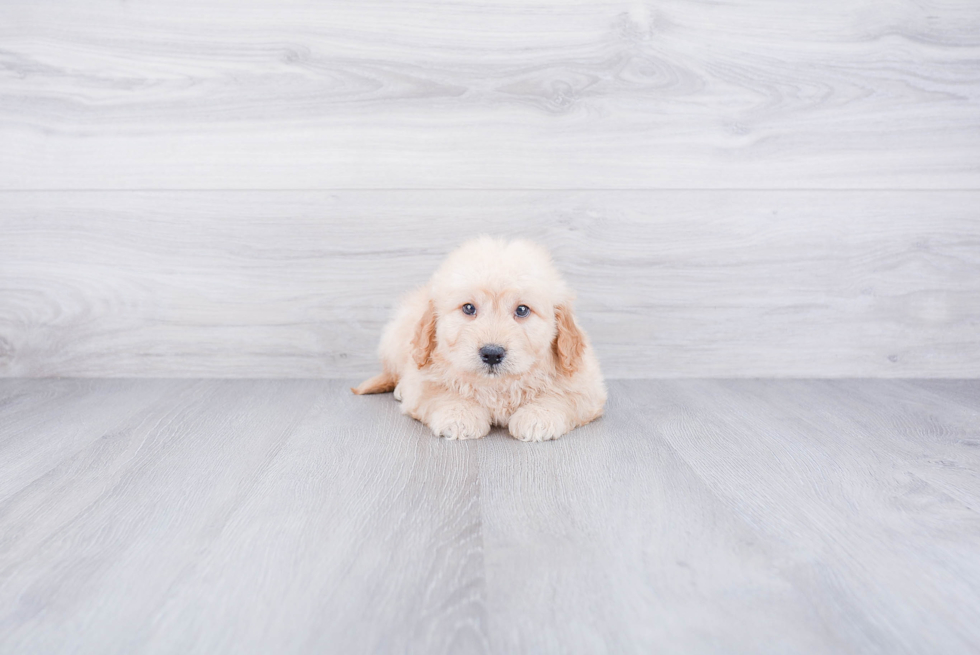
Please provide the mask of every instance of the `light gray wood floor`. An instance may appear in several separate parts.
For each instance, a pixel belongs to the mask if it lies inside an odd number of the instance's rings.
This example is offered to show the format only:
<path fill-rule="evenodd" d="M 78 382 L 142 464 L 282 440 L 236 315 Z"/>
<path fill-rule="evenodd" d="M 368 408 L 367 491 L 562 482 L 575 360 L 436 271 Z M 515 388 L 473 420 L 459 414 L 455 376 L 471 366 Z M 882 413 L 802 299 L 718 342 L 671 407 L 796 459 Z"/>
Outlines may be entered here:
<path fill-rule="evenodd" d="M 468 653 L 651 653 L 976 653 L 980 642 L 980 381 L 621 381 L 611 383 L 608 415 L 552 444 L 524 445 L 497 431 L 479 442 L 443 442 L 400 413 L 392 396 L 354 397 L 338 381 L 0 380 L 0 653 Z"/>

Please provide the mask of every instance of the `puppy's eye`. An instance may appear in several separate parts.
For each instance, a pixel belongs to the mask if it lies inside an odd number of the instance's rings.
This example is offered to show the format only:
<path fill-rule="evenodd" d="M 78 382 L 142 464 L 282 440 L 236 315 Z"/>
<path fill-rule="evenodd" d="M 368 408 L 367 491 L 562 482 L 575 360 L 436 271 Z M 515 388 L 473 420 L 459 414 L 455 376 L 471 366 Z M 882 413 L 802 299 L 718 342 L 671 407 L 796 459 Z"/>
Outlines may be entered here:
<path fill-rule="evenodd" d="M 461 308 L 464 314 L 469 315 L 475 315 L 476 311 L 476 307 L 470 303 L 466 303 Z"/>
<path fill-rule="evenodd" d="M 530 313 L 530 308 L 525 305 L 519 305 L 515 311 L 515 315 L 520 318 L 527 317 Z"/>

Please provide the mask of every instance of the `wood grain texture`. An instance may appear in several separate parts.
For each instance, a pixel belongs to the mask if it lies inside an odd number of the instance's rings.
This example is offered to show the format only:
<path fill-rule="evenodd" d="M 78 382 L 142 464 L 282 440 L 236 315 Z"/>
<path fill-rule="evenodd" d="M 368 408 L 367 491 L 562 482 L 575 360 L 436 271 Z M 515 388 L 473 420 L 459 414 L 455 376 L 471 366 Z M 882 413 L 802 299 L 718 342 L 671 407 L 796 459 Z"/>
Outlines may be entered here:
<path fill-rule="evenodd" d="M 403 652 L 460 653 L 483 644 L 482 570 L 475 450 L 428 438 L 417 424 L 402 418 L 388 397 L 355 404 L 346 385 L 310 381 L 278 382 L 49 381 L 4 383 L 0 426 L 0 479 L 18 479 L 0 495 L 0 652 L 12 653 L 390 652 L 396 643 Z M 44 441 L 60 435 L 65 447 L 58 457 L 44 450 L 8 456 L 22 431 Z M 85 420 L 103 419 L 102 424 L 76 428 L 63 403 L 88 404 Z M 38 416 L 50 421 L 36 428 L 22 425 Z M 155 402 L 132 403 L 133 394 L 155 397 Z M 3 419 L 20 416 L 20 429 Z"/>
<path fill-rule="evenodd" d="M 0 17 L 0 189 L 413 188 L 980 188 L 980 12 L 974 0 L 838 0 L 810 3 L 757 0 L 736 3 L 543 0 L 467 2 L 385 1 L 141 2 L 40 0 L 2 3 Z"/>
<path fill-rule="evenodd" d="M 607 416 L 554 442 L 527 446 L 497 430 L 479 442 L 442 442 L 399 412 L 391 396 L 353 397 L 342 383 L 325 381 L 31 380 L 0 380 L 0 650 L 10 653 L 608 653 L 974 653 L 980 646 L 980 464 L 977 454 L 980 420 L 977 381 L 613 381 Z M 20 446 L 29 441 L 63 446 L 33 451 Z"/>
<path fill-rule="evenodd" d="M 980 377 L 980 192 L 673 191 L 665 192 L 348 192 L 32 192 L 0 194 L 5 216 L 0 224 L 0 376 L 356 377 L 377 371 L 375 351 L 383 323 L 400 295 L 429 276 L 445 253 L 463 240 L 482 232 L 529 237 L 548 245 L 579 296 L 578 309 L 609 377 L 787 376 Z"/>

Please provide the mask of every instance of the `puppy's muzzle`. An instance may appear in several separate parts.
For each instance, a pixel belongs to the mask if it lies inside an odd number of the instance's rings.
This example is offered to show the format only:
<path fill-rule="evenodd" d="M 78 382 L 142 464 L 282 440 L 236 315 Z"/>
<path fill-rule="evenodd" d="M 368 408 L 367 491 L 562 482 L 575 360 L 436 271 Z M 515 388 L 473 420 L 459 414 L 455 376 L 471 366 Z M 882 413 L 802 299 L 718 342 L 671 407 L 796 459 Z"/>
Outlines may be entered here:
<path fill-rule="evenodd" d="M 503 361 L 506 355 L 506 349 L 501 346 L 494 344 L 489 344 L 480 348 L 479 353 L 482 361 L 491 368 L 495 367 Z"/>

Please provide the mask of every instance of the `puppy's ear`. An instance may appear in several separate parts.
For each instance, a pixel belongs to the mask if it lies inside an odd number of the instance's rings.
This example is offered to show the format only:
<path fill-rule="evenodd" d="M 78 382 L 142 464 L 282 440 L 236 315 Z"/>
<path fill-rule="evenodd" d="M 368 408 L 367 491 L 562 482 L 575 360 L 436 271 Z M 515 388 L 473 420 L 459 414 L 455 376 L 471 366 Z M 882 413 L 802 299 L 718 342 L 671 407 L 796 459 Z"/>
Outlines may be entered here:
<path fill-rule="evenodd" d="M 553 345 L 555 360 L 559 372 L 569 376 L 575 373 L 579 366 L 582 354 L 585 348 L 585 336 L 576 323 L 570 307 L 563 305 L 558 305 L 555 309 L 557 332 Z"/>
<path fill-rule="evenodd" d="M 411 344 L 411 351 L 412 357 L 418 368 L 422 368 L 429 362 L 432 351 L 436 343 L 436 314 L 431 299 L 428 303 L 419 323 L 416 328 Z"/>

